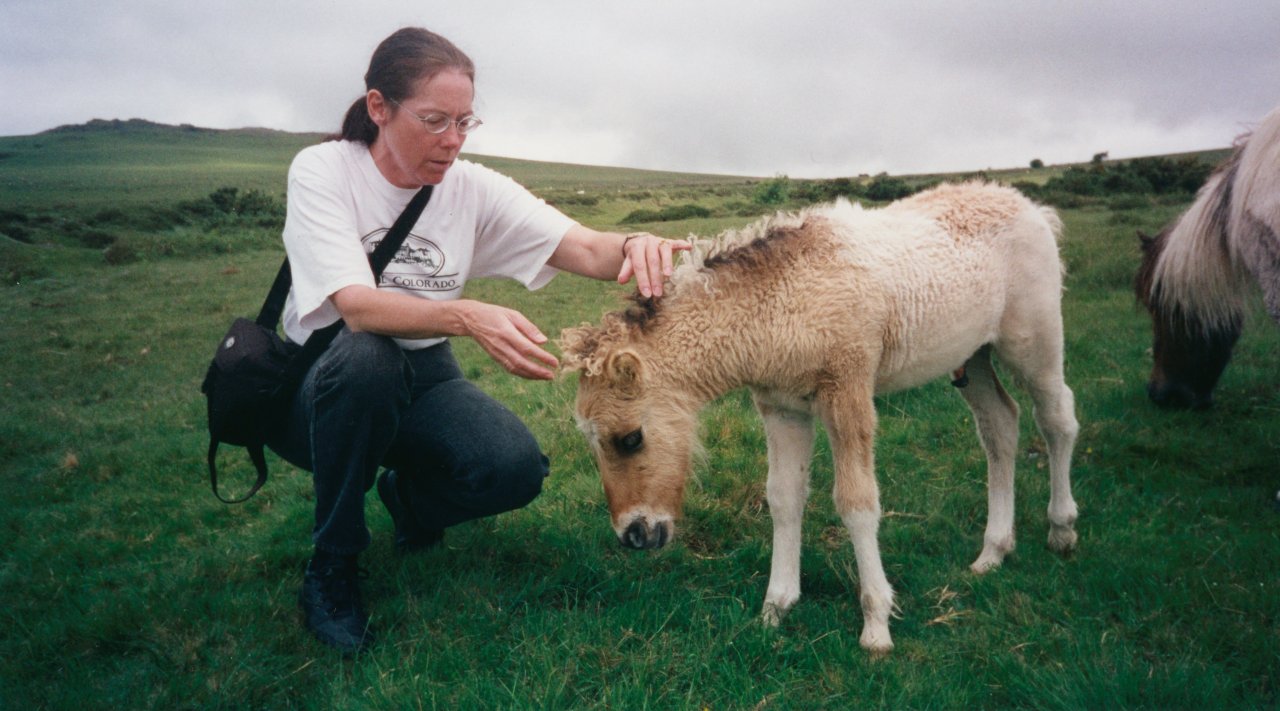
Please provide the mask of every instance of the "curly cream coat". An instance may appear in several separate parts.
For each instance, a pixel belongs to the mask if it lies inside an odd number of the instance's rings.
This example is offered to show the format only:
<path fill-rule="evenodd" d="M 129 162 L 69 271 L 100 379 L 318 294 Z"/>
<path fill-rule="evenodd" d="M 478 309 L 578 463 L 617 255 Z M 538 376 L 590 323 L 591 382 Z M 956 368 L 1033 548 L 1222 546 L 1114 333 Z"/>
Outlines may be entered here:
<path fill-rule="evenodd" d="M 879 495 L 874 469 L 875 395 L 912 387 L 963 367 L 969 384 L 960 390 L 973 411 L 989 465 L 989 512 L 983 550 L 971 567 L 979 573 L 998 566 L 1014 546 L 1013 483 L 1019 410 L 997 379 L 989 358 L 993 352 L 1027 384 L 1050 455 L 1049 545 L 1060 552 L 1074 548 L 1076 510 L 1068 473 L 1077 430 L 1072 393 L 1063 379 L 1062 270 L 1055 241 L 1062 226 L 1053 210 L 1034 205 L 1014 189 L 983 183 L 940 186 L 880 209 L 866 209 L 843 201 L 793 214 L 782 214 L 698 244 L 694 255 L 678 268 L 662 301 L 640 300 L 629 311 L 607 314 L 602 325 L 566 329 L 561 338 L 565 369 L 580 372 L 576 417 L 597 459 L 619 541 L 633 547 L 658 547 L 673 537 L 696 444 L 697 414 L 708 401 L 738 387 L 749 387 L 765 424 L 769 463 L 767 495 L 774 528 L 772 569 L 764 604 L 764 619 L 774 625 L 799 598 L 800 525 L 808 489 L 815 416 L 823 422 L 831 442 L 835 468 L 834 502 L 851 536 L 857 560 L 864 617 L 861 645 L 877 654 L 893 648 L 887 621 L 895 605 L 878 551 Z"/>

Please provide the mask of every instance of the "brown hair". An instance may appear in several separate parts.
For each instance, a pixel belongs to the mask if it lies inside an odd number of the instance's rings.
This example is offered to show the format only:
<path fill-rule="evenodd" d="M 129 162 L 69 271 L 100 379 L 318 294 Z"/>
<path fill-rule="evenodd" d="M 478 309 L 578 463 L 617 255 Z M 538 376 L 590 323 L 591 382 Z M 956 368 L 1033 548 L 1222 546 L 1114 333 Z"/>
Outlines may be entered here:
<path fill-rule="evenodd" d="M 377 89 L 387 100 L 400 101 L 410 97 L 415 82 L 432 77 L 444 70 L 453 69 L 461 72 L 475 82 L 475 68 L 471 59 L 446 38 L 423 28 L 406 27 L 396 31 L 381 42 L 373 53 L 365 78 L 366 92 Z M 340 132 L 329 140 L 350 140 L 372 145 L 379 135 L 379 128 L 370 117 L 365 96 L 361 96 L 349 108 L 344 118 Z"/>

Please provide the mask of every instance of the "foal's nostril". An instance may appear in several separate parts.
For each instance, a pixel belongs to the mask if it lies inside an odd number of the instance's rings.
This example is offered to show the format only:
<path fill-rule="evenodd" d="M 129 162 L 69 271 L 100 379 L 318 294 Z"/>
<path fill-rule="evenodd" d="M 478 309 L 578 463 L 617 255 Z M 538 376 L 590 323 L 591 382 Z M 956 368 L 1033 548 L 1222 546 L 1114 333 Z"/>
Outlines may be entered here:
<path fill-rule="evenodd" d="M 670 540 L 671 534 L 671 524 L 665 521 L 660 523 L 655 527 L 656 539 L 654 547 L 657 548 L 662 548 Z"/>
<path fill-rule="evenodd" d="M 672 537 L 672 523 L 666 520 L 660 521 L 650 526 L 646 518 L 637 518 L 631 522 L 619 537 L 619 542 L 624 546 L 635 549 L 654 549 L 663 547 Z"/>
<path fill-rule="evenodd" d="M 647 547 L 647 530 L 643 519 L 637 519 L 628 526 L 619 541 L 625 546 L 636 549 L 642 549 Z"/>

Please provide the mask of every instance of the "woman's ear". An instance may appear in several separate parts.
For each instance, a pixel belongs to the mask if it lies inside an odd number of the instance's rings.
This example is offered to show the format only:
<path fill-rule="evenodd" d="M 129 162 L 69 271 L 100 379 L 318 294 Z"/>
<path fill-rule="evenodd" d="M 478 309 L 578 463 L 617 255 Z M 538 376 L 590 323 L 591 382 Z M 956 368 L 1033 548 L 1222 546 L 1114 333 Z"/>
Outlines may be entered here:
<path fill-rule="evenodd" d="M 370 89 L 365 96 L 367 110 L 371 120 L 380 128 L 384 127 L 389 120 L 391 115 L 391 107 L 389 103 L 379 90 L 375 89 Z"/>

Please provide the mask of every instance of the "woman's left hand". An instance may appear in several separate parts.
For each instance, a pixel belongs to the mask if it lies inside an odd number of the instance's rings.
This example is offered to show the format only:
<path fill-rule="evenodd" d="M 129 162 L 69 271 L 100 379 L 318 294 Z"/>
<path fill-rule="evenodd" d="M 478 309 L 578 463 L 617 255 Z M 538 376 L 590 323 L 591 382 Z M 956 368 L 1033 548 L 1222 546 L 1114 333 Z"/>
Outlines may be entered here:
<path fill-rule="evenodd" d="M 625 284 L 634 276 L 638 290 L 645 297 L 662 297 L 664 279 L 673 273 L 674 265 L 674 253 L 692 249 L 691 244 L 684 240 L 665 239 L 648 233 L 630 233 L 624 238 L 622 249 L 624 258 L 617 279 L 618 283 Z"/>

